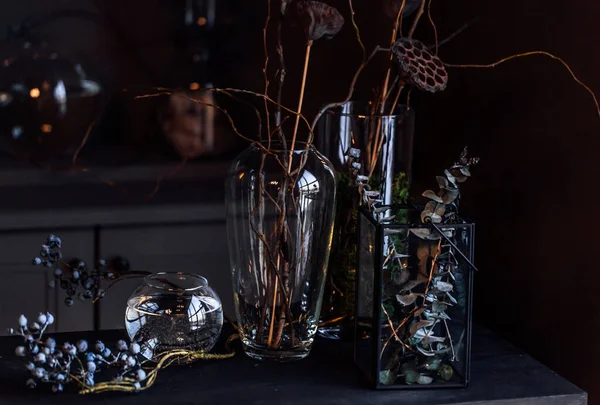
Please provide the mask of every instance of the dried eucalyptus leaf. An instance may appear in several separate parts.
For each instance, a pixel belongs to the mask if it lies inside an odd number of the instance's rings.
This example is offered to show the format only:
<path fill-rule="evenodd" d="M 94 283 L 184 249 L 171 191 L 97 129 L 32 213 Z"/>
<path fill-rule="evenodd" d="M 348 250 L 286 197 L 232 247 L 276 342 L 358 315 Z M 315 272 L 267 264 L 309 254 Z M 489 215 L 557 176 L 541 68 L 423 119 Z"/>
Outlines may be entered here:
<path fill-rule="evenodd" d="M 453 304 L 458 304 L 458 301 L 448 292 L 446 292 L 446 294 L 450 300 Z"/>
<path fill-rule="evenodd" d="M 379 380 L 380 384 L 385 385 L 392 385 L 395 383 L 397 376 L 397 372 L 396 372 L 392 370 L 382 370 L 380 373 Z"/>
<path fill-rule="evenodd" d="M 434 321 L 428 320 L 425 320 L 414 323 L 411 327 L 410 330 L 411 337 L 416 335 L 417 331 L 432 325 L 436 322 Z"/>
<path fill-rule="evenodd" d="M 439 291 L 444 292 L 449 292 L 453 290 L 453 285 L 450 283 L 440 281 L 436 283 L 436 287 Z"/>
<path fill-rule="evenodd" d="M 449 180 L 444 177 L 440 176 L 436 176 L 437 181 L 440 188 L 441 189 L 443 189 L 449 186 Z"/>
<path fill-rule="evenodd" d="M 416 317 L 420 316 L 424 311 L 426 311 L 427 308 L 425 307 L 421 307 L 423 308 L 420 308 L 413 313 L 413 316 Z"/>
<path fill-rule="evenodd" d="M 399 295 L 401 294 L 396 295 L 396 297 L 399 303 L 405 306 L 411 305 L 415 302 L 419 295 L 411 293 L 412 294 L 404 295 Z"/>
<path fill-rule="evenodd" d="M 388 222 L 389 222 L 393 221 L 396 217 L 396 215 L 391 215 L 393 216 L 387 216 L 378 220 L 379 223 Z"/>
<path fill-rule="evenodd" d="M 425 228 L 412 228 L 408 230 L 416 236 L 422 239 L 427 239 L 431 236 L 431 232 L 429 229 Z"/>
<path fill-rule="evenodd" d="M 420 353 L 426 356 L 431 357 L 436 355 L 436 353 L 432 351 L 428 351 L 424 349 L 419 346 L 417 349 Z"/>
<path fill-rule="evenodd" d="M 392 207 L 388 205 L 384 206 L 382 206 L 374 209 L 373 212 L 376 213 L 381 213 L 390 210 Z"/>
<path fill-rule="evenodd" d="M 384 235 L 386 236 L 402 234 L 405 232 L 405 229 L 393 229 L 388 228 L 384 229 Z"/>
<path fill-rule="evenodd" d="M 410 276 L 409 272 L 405 270 L 401 271 L 397 271 L 393 276 L 393 283 L 399 286 L 405 284 L 408 280 Z"/>
<path fill-rule="evenodd" d="M 469 171 L 468 167 L 462 167 L 460 170 L 461 173 L 465 176 L 470 177 L 471 175 L 470 171 Z"/>
<path fill-rule="evenodd" d="M 437 371 L 440 367 L 442 362 L 442 358 L 439 356 L 433 356 L 433 357 L 426 359 L 423 365 L 424 368 L 429 371 Z"/>
<path fill-rule="evenodd" d="M 421 344 L 428 345 L 434 343 L 440 343 L 445 342 L 446 338 L 437 336 L 434 336 L 430 334 L 430 335 L 423 337 L 422 341 L 421 339 Z"/>
<path fill-rule="evenodd" d="M 440 367 L 438 373 L 441 379 L 445 381 L 449 381 L 452 377 L 454 372 L 451 366 L 447 364 L 445 364 Z"/>
<path fill-rule="evenodd" d="M 456 187 L 456 181 L 454 176 L 446 169 L 445 171 L 444 169 L 444 173 L 446 177 L 450 184 Z"/>
<path fill-rule="evenodd" d="M 304 31 L 308 40 L 313 41 L 321 39 L 330 39 L 337 35 L 342 28 L 345 22 L 343 16 L 333 7 L 321 2 L 304 0 L 298 0 L 287 4 L 284 8 L 285 16 L 293 25 L 301 27 Z"/>
<path fill-rule="evenodd" d="M 434 379 L 431 377 L 424 375 L 420 375 L 417 381 L 418 384 L 423 385 L 427 385 L 432 383 Z"/>
<path fill-rule="evenodd" d="M 421 220 L 424 224 L 426 221 L 428 217 L 433 223 L 441 223 L 442 221 L 442 217 L 436 214 L 437 213 L 423 211 L 421 214 Z"/>
<path fill-rule="evenodd" d="M 449 204 L 455 201 L 459 196 L 459 190 L 455 188 L 447 188 L 442 191 L 441 195 L 441 199 L 443 204 Z"/>
<path fill-rule="evenodd" d="M 380 196 L 380 192 L 375 190 L 364 190 L 362 194 L 370 198 L 377 198 Z"/>
<path fill-rule="evenodd" d="M 452 171 L 451 169 L 451 174 L 454 176 L 455 180 L 458 183 L 462 183 L 464 182 L 469 178 L 463 174 L 462 174 L 461 170 L 457 169 L 453 169 Z"/>
<path fill-rule="evenodd" d="M 419 380 L 420 374 L 416 371 L 412 369 L 408 369 L 404 372 L 405 382 L 406 384 L 410 385 L 415 383 Z"/>
<path fill-rule="evenodd" d="M 436 193 L 431 190 L 426 190 L 422 195 L 427 198 L 434 201 L 439 203 L 443 203 L 443 201 Z"/>
<path fill-rule="evenodd" d="M 439 313 L 444 312 L 447 310 L 448 306 L 445 304 L 439 301 L 435 301 L 432 305 L 432 311 L 435 313 Z"/>
<path fill-rule="evenodd" d="M 404 292 L 409 291 L 425 282 L 425 280 L 410 280 L 412 281 L 408 281 L 406 284 L 402 285 L 400 292 Z"/>

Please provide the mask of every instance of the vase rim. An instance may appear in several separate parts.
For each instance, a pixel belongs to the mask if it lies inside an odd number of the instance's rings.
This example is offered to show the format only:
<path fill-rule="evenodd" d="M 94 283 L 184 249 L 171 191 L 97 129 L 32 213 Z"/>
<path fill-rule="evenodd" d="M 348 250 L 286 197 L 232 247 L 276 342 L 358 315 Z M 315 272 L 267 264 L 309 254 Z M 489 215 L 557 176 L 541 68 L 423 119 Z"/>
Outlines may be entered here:
<path fill-rule="evenodd" d="M 413 113 L 414 109 L 410 106 L 403 104 L 398 104 L 394 110 L 394 114 L 370 114 L 369 109 L 371 105 L 371 102 L 356 101 L 349 101 L 331 109 L 328 112 L 335 115 L 364 118 L 395 118 L 408 112 Z"/>
<path fill-rule="evenodd" d="M 295 144 L 296 147 L 293 150 L 288 147 L 282 147 L 282 142 L 279 140 L 272 140 L 269 148 L 268 149 L 272 152 L 285 152 L 302 153 L 315 148 L 312 142 L 307 146 L 307 141 L 296 141 Z M 266 147 L 269 141 L 260 141 L 260 145 L 261 144 Z M 262 149 L 257 147 L 255 142 L 251 145 L 258 149 Z M 289 140 L 286 146 L 290 144 Z"/>
<path fill-rule="evenodd" d="M 157 273 L 151 274 L 144 277 L 144 283 L 151 287 L 171 292 L 185 292 L 194 291 L 208 286 L 208 282 L 206 278 L 196 274 L 180 272 L 159 272 Z"/>

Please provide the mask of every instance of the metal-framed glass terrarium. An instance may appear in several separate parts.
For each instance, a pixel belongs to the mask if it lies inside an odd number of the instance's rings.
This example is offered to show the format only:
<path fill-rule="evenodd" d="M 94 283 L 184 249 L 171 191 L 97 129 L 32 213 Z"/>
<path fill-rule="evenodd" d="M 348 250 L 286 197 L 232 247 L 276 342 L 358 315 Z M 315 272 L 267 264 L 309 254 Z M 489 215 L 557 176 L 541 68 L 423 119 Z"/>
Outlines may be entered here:
<path fill-rule="evenodd" d="M 474 225 L 456 216 L 450 222 L 434 224 L 421 222 L 422 206 L 392 206 L 374 213 L 365 206 L 359 209 L 358 256 L 355 332 L 355 362 L 371 385 L 378 389 L 428 388 L 439 387 L 466 387 L 469 381 L 473 271 Z"/>

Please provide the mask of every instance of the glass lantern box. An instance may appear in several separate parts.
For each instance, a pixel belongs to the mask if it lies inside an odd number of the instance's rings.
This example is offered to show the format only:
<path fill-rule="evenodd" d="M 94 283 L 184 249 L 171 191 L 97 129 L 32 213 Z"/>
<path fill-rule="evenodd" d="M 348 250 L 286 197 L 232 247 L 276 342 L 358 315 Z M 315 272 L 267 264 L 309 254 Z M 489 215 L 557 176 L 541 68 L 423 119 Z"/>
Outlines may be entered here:
<path fill-rule="evenodd" d="M 384 212 L 372 213 L 365 207 L 360 208 L 356 306 L 355 362 L 371 385 L 377 389 L 466 387 L 469 381 L 473 271 L 474 225 L 455 216 L 450 223 L 436 224 L 422 224 L 420 217 L 421 209 L 410 206 L 392 207 Z"/>

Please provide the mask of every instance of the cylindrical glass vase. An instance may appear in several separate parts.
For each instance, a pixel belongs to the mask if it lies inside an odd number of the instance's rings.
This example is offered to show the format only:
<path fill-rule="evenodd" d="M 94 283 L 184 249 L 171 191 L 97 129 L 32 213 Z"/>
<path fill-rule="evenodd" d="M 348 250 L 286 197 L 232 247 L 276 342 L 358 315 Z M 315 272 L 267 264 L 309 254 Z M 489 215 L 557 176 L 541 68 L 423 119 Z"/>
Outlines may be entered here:
<path fill-rule="evenodd" d="M 195 274 L 162 272 L 146 276 L 142 284 L 133 292 L 128 301 L 125 318 L 126 329 L 131 341 L 139 344 L 143 356 L 151 360 L 162 353 L 173 350 L 210 351 L 219 338 L 223 323 L 223 315 L 221 302 L 218 296 L 210 286 L 205 278 Z"/>
<path fill-rule="evenodd" d="M 357 214 L 361 199 L 356 179 L 357 175 L 369 177 L 368 184 L 371 190 L 380 193 L 377 197 L 381 205 L 397 204 L 406 202 L 411 173 L 414 131 L 414 112 L 409 106 L 399 105 L 392 115 L 383 115 L 373 114 L 371 104 L 357 102 L 349 102 L 327 111 L 322 118 L 316 136 L 319 148 L 332 163 L 337 172 L 338 192 L 334 235 L 328 270 L 328 276 L 322 314 L 323 327 L 319 328 L 319 334 L 324 337 L 336 339 L 353 338 L 352 330 L 355 307 L 355 295 Z M 360 157 L 353 156 L 351 149 L 360 150 Z"/>
<path fill-rule="evenodd" d="M 291 151 L 273 142 L 269 147 L 253 144 L 236 159 L 229 170 L 226 187 L 227 220 L 235 306 L 241 338 L 246 354 L 253 358 L 264 360 L 288 361 L 304 358 L 309 354 L 318 325 L 333 230 L 336 184 L 334 170 L 329 161 L 312 146 L 299 145 L 299 149 Z"/>

